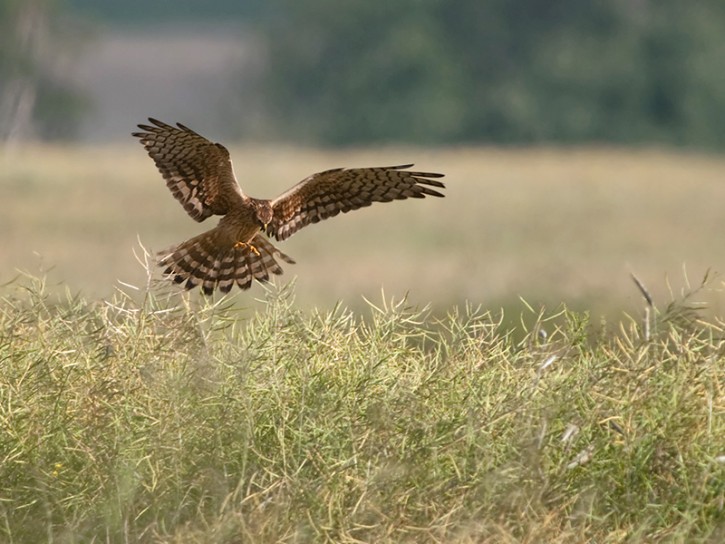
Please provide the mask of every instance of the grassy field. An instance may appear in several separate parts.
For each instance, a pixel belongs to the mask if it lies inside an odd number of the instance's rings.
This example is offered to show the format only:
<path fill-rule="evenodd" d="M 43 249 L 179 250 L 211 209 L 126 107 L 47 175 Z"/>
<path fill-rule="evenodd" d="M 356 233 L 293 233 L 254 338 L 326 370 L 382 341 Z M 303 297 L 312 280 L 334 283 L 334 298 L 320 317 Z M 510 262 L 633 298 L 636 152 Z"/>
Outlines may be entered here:
<path fill-rule="evenodd" d="M 207 228 L 186 217 L 140 148 L 26 148 L 4 152 L 0 177 L 4 211 L 0 218 L 0 490 L 0 542 L 134 542 L 203 543 L 270 542 L 720 542 L 725 540 L 725 379 L 721 233 L 725 230 L 725 159 L 642 150 L 438 150 L 400 149 L 335 152 L 288 149 L 234 149 L 235 169 L 250 194 L 271 197 L 309 173 L 335 166 L 416 162 L 421 169 L 446 173 L 447 198 L 380 205 L 306 229 L 281 246 L 300 263 L 286 268 L 281 284 L 211 300 L 164 283 L 140 245 L 156 251 Z"/>
<path fill-rule="evenodd" d="M 340 307 L 311 312 L 300 310 L 289 289 L 267 291 L 263 308 L 244 321 L 226 299 L 213 304 L 156 287 L 150 292 L 95 302 L 73 297 L 51 303 L 41 280 L 25 278 L 4 288 L 0 311 L 0 540 L 10 543 L 137 542 L 200 543 L 275 542 L 528 542 L 722 542 L 725 537 L 725 421 L 724 322 L 700 319 L 684 300 L 653 316 L 648 326 L 632 320 L 610 334 L 594 337 L 583 314 L 534 315 L 533 324 L 517 341 L 496 314 L 470 308 L 452 309 L 441 321 L 403 301 L 377 300 L 361 316 Z"/>
<path fill-rule="evenodd" d="M 709 268 L 716 272 L 725 269 L 721 232 L 725 232 L 725 158 L 647 151 L 599 150 L 391 149 L 328 152 L 281 148 L 232 148 L 236 171 L 250 195 L 272 197 L 310 173 L 333 167 L 416 162 L 421 169 L 446 173 L 447 198 L 377 205 L 303 230 L 280 246 L 299 263 L 285 268 L 284 282 L 297 277 L 298 303 L 305 308 L 327 307 L 339 301 L 352 308 L 362 308 L 364 299 L 378 297 L 381 291 L 440 309 L 469 301 L 493 310 L 503 306 L 521 312 L 520 295 L 533 305 L 557 306 L 562 300 L 572 307 L 610 316 L 639 309 L 639 296 L 628 275 L 634 270 L 662 306 L 671 299 L 667 282 L 676 294 L 686 285 L 686 275 L 696 284 Z M 154 166 L 138 144 L 123 147 L 23 148 L 0 154 L 0 194 L 5 205 L 0 220 L 3 243 L 0 247 L 0 282 L 10 280 L 19 268 L 39 276 L 47 269 L 50 284 L 62 282 L 89 297 L 109 297 L 118 279 L 137 285 L 145 282 L 145 272 L 132 255 L 140 240 L 150 250 L 160 250 L 212 226 L 214 218 L 201 225 L 192 221 L 170 195 Z M 705 295 L 718 314 L 725 310 L 720 295 Z M 260 291 L 239 295 L 240 306 L 247 305 Z"/>

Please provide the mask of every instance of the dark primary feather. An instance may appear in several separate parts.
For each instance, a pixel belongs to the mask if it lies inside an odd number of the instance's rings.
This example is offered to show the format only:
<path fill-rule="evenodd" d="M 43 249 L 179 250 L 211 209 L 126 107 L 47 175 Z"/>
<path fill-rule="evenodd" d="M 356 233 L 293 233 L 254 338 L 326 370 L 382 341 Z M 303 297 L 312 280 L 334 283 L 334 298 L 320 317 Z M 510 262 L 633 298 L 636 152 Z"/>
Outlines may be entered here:
<path fill-rule="evenodd" d="M 197 221 L 202 221 L 213 214 L 222 215 L 227 214 L 231 206 L 237 204 L 241 199 L 242 192 L 234 177 L 228 150 L 220 144 L 212 142 L 180 123 L 175 127 L 149 117 L 151 125 L 139 124 L 138 127 L 144 132 L 135 132 L 131 134 L 138 138 L 160 171 L 173 195 L 183 206 L 189 215 Z"/>
<path fill-rule="evenodd" d="M 272 201 L 274 212 L 274 218 L 267 228 L 268 234 L 279 240 L 284 240 L 305 226 L 342 213 L 368 206 L 375 202 L 386 202 L 411 198 L 422 198 L 426 196 L 444 197 L 444 195 L 433 188 L 445 188 L 444 184 L 436 179 L 444 174 L 412 171 L 408 170 L 413 164 L 370 168 L 333 169 L 318 173 L 308 177 Z"/>

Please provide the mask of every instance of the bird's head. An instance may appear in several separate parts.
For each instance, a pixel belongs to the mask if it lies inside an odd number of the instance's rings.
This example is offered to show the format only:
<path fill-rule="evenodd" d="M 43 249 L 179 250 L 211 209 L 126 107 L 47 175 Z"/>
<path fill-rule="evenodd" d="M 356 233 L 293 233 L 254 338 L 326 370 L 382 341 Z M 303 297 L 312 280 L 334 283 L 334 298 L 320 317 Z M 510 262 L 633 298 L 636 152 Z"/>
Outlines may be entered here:
<path fill-rule="evenodd" d="M 267 200 L 255 200 L 255 213 L 256 219 L 260 226 L 263 230 L 267 228 L 268 224 L 272 221 L 274 212 L 270 202 Z"/>

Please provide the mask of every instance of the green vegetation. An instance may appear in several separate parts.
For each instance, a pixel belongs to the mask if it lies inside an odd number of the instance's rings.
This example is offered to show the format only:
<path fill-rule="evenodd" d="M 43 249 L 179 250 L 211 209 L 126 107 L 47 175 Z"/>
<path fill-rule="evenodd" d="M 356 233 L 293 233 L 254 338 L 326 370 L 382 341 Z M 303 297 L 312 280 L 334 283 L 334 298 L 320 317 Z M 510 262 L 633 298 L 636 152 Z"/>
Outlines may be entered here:
<path fill-rule="evenodd" d="M 428 143 L 473 142 L 521 143 L 534 142 L 613 142 L 626 144 L 649 142 L 716 148 L 725 146 L 725 132 L 715 120 L 725 117 L 725 79 L 721 78 L 725 21 L 725 4 L 720 0 L 685 3 L 678 1 L 520 0 L 513 2 L 506 0 L 401 0 L 384 4 L 360 0 L 341 3 L 328 0 L 283 0 L 264 22 L 261 34 L 269 49 L 268 76 L 262 88 L 280 136 L 335 145 L 387 141 Z"/>
<path fill-rule="evenodd" d="M 4 93 L 15 94 L 18 80 L 38 90 L 34 132 L 45 137 L 70 137 L 87 108 L 81 94 L 65 79 L 74 54 L 57 55 L 86 34 L 75 26 L 63 33 L 71 17 L 91 17 L 120 32 L 177 25 L 176 39 L 189 28 L 238 27 L 248 54 L 248 62 L 228 66 L 229 80 L 219 77 L 218 88 L 227 98 L 209 117 L 223 115 L 225 129 L 248 138 L 337 145 L 383 142 L 438 144 L 485 142 L 512 144 L 538 142 L 638 144 L 642 142 L 720 150 L 725 146 L 725 131 L 717 120 L 725 118 L 725 79 L 721 77 L 725 30 L 725 4 L 720 0 L 679 1 L 523 0 L 400 0 L 393 2 L 311 0 L 231 1 L 170 0 L 114 2 L 91 0 L 38 0 L 31 2 L 0 0 L 0 101 L 8 102 L 1 109 L 14 110 Z M 21 17 L 42 19 L 35 25 L 19 24 Z M 53 43 L 42 51 L 34 44 Z M 17 29 L 30 29 L 20 36 Z"/>
<path fill-rule="evenodd" d="M 26 278 L 5 286 L 0 304 L 0 538 L 6 542 L 361 542 L 545 542 L 721 541 L 725 536 L 725 405 L 724 324 L 718 320 L 701 321 L 686 298 L 658 314 L 650 307 L 647 327 L 629 318 L 615 331 L 591 327 L 586 315 L 564 310 L 553 316 L 531 312 L 531 325 L 515 335 L 502 324 L 501 316 L 468 307 L 453 309 L 440 321 L 402 301 L 382 300 L 360 316 L 342 308 L 305 312 L 295 307 L 291 288 L 268 291 L 263 309 L 244 321 L 226 298 L 213 301 L 170 293 L 152 283 L 149 291 L 126 289 L 108 301 L 88 302 L 79 296 L 49 297 L 42 280 Z"/>

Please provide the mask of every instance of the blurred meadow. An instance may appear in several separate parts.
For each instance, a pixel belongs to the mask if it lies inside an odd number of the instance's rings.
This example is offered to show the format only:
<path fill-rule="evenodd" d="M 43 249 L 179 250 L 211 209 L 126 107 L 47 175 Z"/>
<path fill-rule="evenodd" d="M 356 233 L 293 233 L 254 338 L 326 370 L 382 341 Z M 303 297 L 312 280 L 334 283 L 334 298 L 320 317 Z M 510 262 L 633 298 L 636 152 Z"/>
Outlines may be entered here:
<path fill-rule="evenodd" d="M 725 160 L 717 156 L 657 150 L 594 149 L 396 148 L 326 151 L 299 148 L 231 146 L 235 169 L 245 191 L 258 197 L 273 197 L 310 173 L 332 167 L 397 164 L 415 160 L 417 168 L 446 173 L 446 198 L 390 203 L 343 215 L 305 229 L 279 246 L 296 260 L 276 281 L 284 283 L 296 278 L 299 303 L 307 307 L 330 306 L 339 301 L 354 308 L 379 297 L 380 291 L 439 309 L 469 302 L 489 308 L 523 309 L 519 296 L 534 306 L 556 307 L 559 303 L 611 317 L 639 311 L 643 300 L 629 277 L 635 272 L 662 307 L 691 282 L 695 286 L 710 269 L 712 290 L 701 294 L 715 312 L 722 309 L 717 273 L 725 268 L 725 254 L 717 250 L 725 224 L 721 203 L 725 200 Z M 0 178 L 6 210 L 0 221 L 6 240 L 0 251 L 4 282 L 21 270 L 37 275 L 48 270 L 49 285 L 60 284 L 91 297 L 108 297 L 120 281 L 139 286 L 146 284 L 146 272 L 133 255 L 142 253 L 139 243 L 154 253 L 213 226 L 215 218 L 196 225 L 173 198 L 142 147 L 129 145 L 107 146 L 32 145 L 4 153 Z M 236 296 L 243 307 L 261 294 L 259 286 Z"/>

